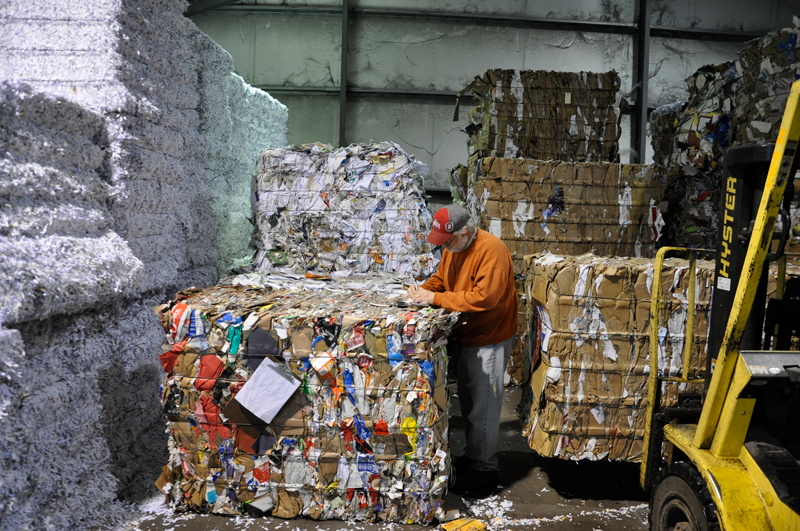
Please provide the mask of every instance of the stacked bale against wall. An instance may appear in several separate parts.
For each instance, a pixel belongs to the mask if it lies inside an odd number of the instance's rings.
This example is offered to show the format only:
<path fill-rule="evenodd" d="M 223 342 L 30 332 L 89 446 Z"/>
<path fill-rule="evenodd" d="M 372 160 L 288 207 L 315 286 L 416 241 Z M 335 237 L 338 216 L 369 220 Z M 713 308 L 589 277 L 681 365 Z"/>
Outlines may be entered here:
<path fill-rule="evenodd" d="M 216 246 L 219 252 L 216 268 L 221 277 L 238 260 L 252 255 L 252 250 L 247 248 L 252 227 L 250 208 L 251 192 L 250 178 L 256 175 L 256 163 L 258 155 L 264 147 L 275 147 L 285 143 L 285 130 L 288 111 L 285 106 L 262 91 L 246 84 L 242 78 L 232 72 L 234 67 L 232 57 L 203 33 L 196 31 L 191 34 L 196 55 L 200 89 L 199 126 L 203 165 L 209 179 L 209 202 L 219 225 L 216 236 Z"/>
<path fill-rule="evenodd" d="M 671 132 L 667 134 L 671 139 L 666 153 L 656 161 L 664 166 L 667 175 L 664 198 L 668 205 L 665 212 L 666 230 L 665 243 L 685 247 L 714 248 L 716 239 L 723 154 L 730 144 L 730 113 L 735 86 L 735 67 L 730 62 L 717 65 L 704 66 L 686 80 L 690 95 L 689 100 L 680 112 L 671 108 L 656 113 L 667 112 L 675 117 Z"/>
<path fill-rule="evenodd" d="M 459 94 L 472 93 L 478 104 L 469 111 L 468 168 L 455 168 L 450 176 L 455 199 L 466 204 L 478 226 L 500 237 L 510 249 L 520 287 L 526 273 L 522 257 L 546 248 L 554 252 L 578 254 L 594 249 L 598 253 L 622 253 L 633 256 L 649 250 L 653 228 L 658 238 L 661 221 L 657 206 L 649 201 L 658 197 L 659 175 L 642 166 L 608 165 L 619 160 L 620 113 L 627 104 L 619 93 L 620 79 L 615 71 L 602 73 L 498 70 L 479 76 Z M 508 370 L 507 381 L 518 385 L 526 381 L 530 366 L 525 352 L 525 315 L 520 311 L 517 337 Z M 518 295 L 524 299 L 524 292 L 518 289 Z"/>
<path fill-rule="evenodd" d="M 529 269 L 526 287 L 529 297 L 528 314 L 535 340 L 533 347 L 534 359 L 538 360 L 532 379 L 532 404 L 526 430 L 530 447 L 542 455 L 570 459 L 640 461 L 641 457 L 650 367 L 650 308 L 657 296 L 652 293 L 654 269 L 653 261 L 636 258 L 602 258 L 590 254 L 574 257 L 546 254 L 526 257 Z M 659 376 L 682 376 L 685 341 L 691 337 L 690 379 L 704 378 L 706 363 L 705 347 L 713 279 L 713 262 L 697 261 L 695 305 L 688 306 L 689 277 L 686 260 L 667 259 L 661 276 L 658 359 Z M 702 393 L 702 384 L 663 383 L 661 387 L 662 404 L 669 407 L 676 403 L 678 393 Z M 686 331 L 689 312 L 694 312 L 694 330 Z"/>
<path fill-rule="evenodd" d="M 779 30 L 748 42 L 735 59 L 716 65 L 705 65 L 686 79 L 689 99 L 684 109 L 673 124 L 666 162 L 655 161 L 664 165 L 668 176 L 665 198 L 668 202 L 666 244 L 682 246 L 716 248 L 723 155 L 728 146 L 776 142 L 791 83 L 795 80 L 798 61 L 796 52 L 797 40 L 800 35 L 800 19 L 795 18 L 793 27 Z"/>
<path fill-rule="evenodd" d="M 469 162 L 485 157 L 530 158 L 544 160 L 586 161 L 618 161 L 621 110 L 628 104 L 619 95 L 620 80 L 615 70 L 606 73 L 511 70 L 494 69 L 475 77 L 474 81 L 458 94 L 471 93 L 478 102 L 469 112 L 468 134 Z"/>
<path fill-rule="evenodd" d="M 4 241 L 8 284 L 3 286 L 7 311 L 0 319 L 14 348 L 24 348 L 24 361 L 8 379 L 20 405 L 1 427 L 3 484 L 8 495 L 2 502 L 1 528 L 88 528 L 94 525 L 110 525 L 129 514 L 129 507 L 114 500 L 136 500 L 152 492 L 151 480 L 163 463 L 166 438 L 154 390 L 158 384 L 158 365 L 151 356 L 163 337 L 151 310 L 174 286 L 215 282 L 219 260 L 231 261 L 240 256 L 222 256 L 217 247 L 218 227 L 227 223 L 209 205 L 218 183 L 206 169 L 200 118 L 231 111 L 210 107 L 212 84 L 197 83 L 204 53 L 219 57 L 219 50 L 193 48 L 198 29 L 182 15 L 186 1 L 130 1 L 70 2 L 54 10 L 52 3 L 11 1 L 0 6 L 0 73 L 16 85 L 3 89 L 4 160 L 0 175 L 6 202 Z M 240 104 L 242 135 L 252 135 L 249 170 L 242 175 L 227 174 L 227 186 L 248 189 L 258 150 L 285 142 L 285 109 L 262 93 L 249 92 L 255 112 Z M 71 441 L 68 451 L 54 445 L 65 438 Z M 246 247 L 249 233 L 242 233 L 237 249 Z M 28 453 L 15 450 L 22 444 L 32 447 Z M 248 205 L 230 207 L 247 214 Z M 28 82 L 32 89 L 20 88 L 17 82 Z M 81 488 L 63 489 L 78 482 Z"/>
<path fill-rule="evenodd" d="M 3 83 L 0 87 L 0 234 L 0 325 L 15 329 L 3 330 L 3 336 L 14 340 L 1 353 L 4 368 L 3 417 L 0 428 L 0 489 L 5 493 L 0 503 L 0 528 L 21 529 L 31 526 L 56 528 L 85 527 L 100 521 L 108 523 L 121 516 L 120 506 L 113 511 L 119 477 L 112 476 L 111 455 L 104 435 L 103 391 L 97 371 L 111 369 L 117 360 L 108 358 L 112 352 L 126 353 L 135 344 L 125 344 L 125 334 L 100 341 L 99 332 L 119 333 L 141 307 L 118 308 L 114 319 L 108 311 L 95 313 L 90 309 L 107 306 L 108 301 L 134 294 L 144 267 L 114 230 L 108 205 L 113 188 L 107 183 L 103 117 L 73 103 L 32 92 L 30 88 Z M 141 404 L 128 404 L 129 418 L 146 430 L 158 420 L 157 402 L 145 395 Z M 61 486 L 66 481 L 82 485 L 80 494 L 65 492 Z M 146 330 L 126 330 L 128 337 L 148 341 Z M 85 498 L 95 501 L 83 508 Z M 75 318 L 59 317 L 70 314 L 82 316 Z"/>
<path fill-rule="evenodd" d="M 797 78 L 798 59 L 797 54 L 797 43 L 800 36 L 800 18 L 794 17 L 794 27 L 778 30 L 748 42 L 738 54 L 737 73 L 741 78 L 735 94 L 732 119 L 734 144 L 753 142 L 760 143 L 777 141 L 781 122 L 791 86 Z"/>

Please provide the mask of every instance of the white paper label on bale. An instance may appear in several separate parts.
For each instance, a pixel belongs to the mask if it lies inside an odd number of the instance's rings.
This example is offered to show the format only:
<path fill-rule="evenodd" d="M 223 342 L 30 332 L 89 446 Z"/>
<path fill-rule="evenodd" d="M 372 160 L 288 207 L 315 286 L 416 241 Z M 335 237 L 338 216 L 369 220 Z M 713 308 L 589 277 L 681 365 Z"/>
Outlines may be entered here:
<path fill-rule="evenodd" d="M 557 383 L 560 378 L 561 374 L 561 365 L 559 357 L 550 357 L 550 361 L 551 367 L 547 371 L 546 375 L 546 379 L 553 383 Z"/>
<path fill-rule="evenodd" d="M 514 229 L 516 237 L 524 237 L 527 222 L 534 217 L 534 206 L 532 202 L 529 206 L 525 200 L 519 200 L 517 207 L 512 216 Z"/>
<path fill-rule="evenodd" d="M 552 327 L 549 315 L 542 307 L 537 307 L 540 317 L 542 325 L 542 335 L 541 350 L 546 353 L 548 351 L 549 343 L 550 338 L 552 333 Z"/>
<path fill-rule="evenodd" d="M 721 290 L 722 291 L 730 291 L 731 289 L 731 278 L 719 277 L 717 280 L 717 289 Z"/>
<path fill-rule="evenodd" d="M 605 419 L 603 405 L 598 405 L 590 410 L 593 416 L 598 424 L 603 424 Z"/>
<path fill-rule="evenodd" d="M 300 382 L 290 375 L 285 373 L 273 362 L 265 357 L 263 361 L 242 388 L 235 396 L 236 400 L 245 408 L 267 423 L 271 423 L 275 416 L 299 387 Z"/>
<path fill-rule="evenodd" d="M 489 232 L 495 236 L 500 238 L 502 234 L 502 223 L 501 219 L 497 218 L 491 218 L 489 226 Z"/>

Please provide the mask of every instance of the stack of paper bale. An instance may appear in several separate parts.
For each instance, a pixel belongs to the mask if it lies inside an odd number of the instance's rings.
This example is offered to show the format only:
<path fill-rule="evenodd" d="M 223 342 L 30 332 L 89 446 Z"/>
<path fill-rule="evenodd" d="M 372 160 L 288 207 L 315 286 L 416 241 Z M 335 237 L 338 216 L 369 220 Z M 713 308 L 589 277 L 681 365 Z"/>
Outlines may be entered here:
<path fill-rule="evenodd" d="M 155 393 L 160 369 L 153 355 L 163 335 L 151 309 L 179 287 L 217 282 L 219 264 L 232 261 L 236 246 L 218 247 L 219 234 L 234 238 L 227 224 L 249 214 L 249 205 L 230 200 L 224 207 L 235 216 L 219 216 L 213 198 L 225 196 L 225 187 L 242 190 L 245 203 L 259 151 L 285 143 L 286 109 L 259 90 L 232 96 L 228 85 L 202 78 L 207 53 L 216 58 L 225 53 L 217 46 L 195 47 L 199 30 L 183 13 L 189 3 L 184 0 L 99 0 L 92 2 L 0 1 L 0 73 L 14 85 L 0 88 L 0 184 L 2 215 L 0 323 L 17 339 L 2 356 L 4 367 L 16 366 L 0 375 L 0 453 L 1 527 L 12 529 L 84 529 L 113 527 L 131 515 L 130 502 L 146 497 L 166 455 L 166 436 Z M 248 171 L 219 174 L 207 164 L 204 135 L 217 133 L 200 129 L 209 117 L 226 117 L 242 130 L 217 151 L 236 153 L 242 147 L 249 162 Z M 238 249 L 247 247 L 251 231 L 236 232 Z M 213 75 L 233 79 L 231 62 L 227 73 L 216 70 Z M 229 108 L 214 102 L 241 102 Z"/>
<path fill-rule="evenodd" d="M 175 300 L 158 308 L 167 338 L 160 359 L 166 373 L 161 396 L 170 431 L 170 457 L 157 484 L 175 509 L 228 514 L 272 515 L 288 519 L 299 515 L 319 519 L 429 523 L 444 496 L 449 470 L 446 335 L 459 316 L 439 308 L 410 308 L 399 301 L 405 291 L 398 278 L 378 274 L 327 283 L 317 280 L 251 274 L 233 278 L 231 282 L 260 283 L 260 287 L 229 284 L 180 292 Z"/>
<path fill-rule="evenodd" d="M 775 142 L 777 136 L 791 84 L 796 78 L 798 62 L 796 51 L 797 39 L 800 34 L 800 19 L 794 18 L 794 27 L 775 31 L 745 44 L 737 59 L 717 65 L 706 65 L 686 79 L 690 99 L 674 125 L 667 163 L 656 161 L 665 165 L 669 177 L 665 196 L 669 203 L 666 232 L 667 244 L 683 246 L 714 248 L 716 244 L 723 154 L 729 145 Z"/>
<path fill-rule="evenodd" d="M 620 80 L 615 70 L 606 73 L 511 70 L 494 69 L 475 77 L 474 81 L 458 94 L 472 93 L 478 104 L 470 110 L 468 132 L 469 163 L 479 158 L 488 157 L 532 158 L 544 160 L 591 161 L 618 161 L 621 107 L 626 104 L 619 93 Z"/>
<path fill-rule="evenodd" d="M 665 215 L 667 244 L 688 247 L 714 248 L 716 240 L 718 208 L 723 153 L 730 144 L 730 112 L 734 95 L 738 84 L 734 65 L 729 63 L 704 66 L 686 80 L 690 96 L 682 111 L 675 118 L 668 152 L 657 161 L 667 169 L 667 180 L 664 197 L 668 204 Z M 668 112 L 672 116 L 674 109 L 670 108 Z"/>
<path fill-rule="evenodd" d="M 135 296 L 143 266 L 112 227 L 113 220 L 108 208 L 112 190 L 104 180 L 103 117 L 69 101 L 33 92 L 30 87 L 0 82 L 0 301 L 0 366 L 0 482 L 0 529 L 89 528 L 92 521 L 120 519 L 130 510 L 115 502 L 119 484 L 109 464 L 111 457 L 103 429 L 105 408 L 100 408 L 104 395 L 98 368 L 110 371 L 115 364 L 110 352 L 133 352 L 132 341 L 146 341 L 148 333 L 140 329 L 123 343 L 125 325 L 102 309 L 109 299 Z M 130 401 L 137 395 L 126 395 L 126 409 L 145 431 L 153 420 L 160 424 L 158 410 L 142 411 L 155 404 L 152 398 L 132 406 Z M 115 335 L 103 341 L 102 349 L 92 342 L 92 329 Z M 60 486 L 67 482 L 80 482 L 80 491 L 68 494 Z M 90 318 L 67 320 L 64 315 L 89 313 Z M 80 388 L 81 401 L 63 400 Z M 76 502 L 83 507 L 80 515 L 68 510 Z M 125 308 L 132 313 L 140 308 L 131 301 Z M 159 431 L 148 432 L 157 442 Z M 128 444 L 139 441 L 128 436 Z"/>
<path fill-rule="evenodd" d="M 222 277 L 235 261 L 253 253 L 248 250 L 249 236 L 252 230 L 250 203 L 250 182 L 256 173 L 257 156 L 264 148 L 284 145 L 288 109 L 268 94 L 247 84 L 242 78 L 234 73 L 233 58 L 199 30 L 191 35 L 196 54 L 200 101 L 198 106 L 200 141 L 204 168 L 208 176 L 208 192 L 211 206 L 218 224 L 216 243 L 219 255 L 216 261 L 217 270 Z"/>
<path fill-rule="evenodd" d="M 779 30 L 748 42 L 738 55 L 739 60 L 736 66 L 737 74 L 741 77 L 740 86 L 736 94 L 732 119 L 733 125 L 733 141 L 737 143 L 760 142 L 776 142 L 791 85 L 798 77 L 797 41 L 800 36 L 800 18 L 794 16 L 794 27 Z"/>
<path fill-rule="evenodd" d="M 539 360 L 532 378 L 532 405 L 526 430 L 530 447 L 542 455 L 570 459 L 639 461 L 641 456 L 650 363 L 650 308 L 653 301 L 654 264 L 651 260 L 636 258 L 603 258 L 589 254 L 576 257 L 543 254 L 528 257 L 528 314 L 535 332 L 534 359 Z M 686 260 L 667 259 L 661 277 L 658 359 L 659 376 L 682 376 L 684 345 L 687 337 L 691 338 L 690 378 L 704 378 L 706 358 L 705 345 L 713 279 L 713 262 L 697 261 L 695 306 L 688 307 L 689 277 Z M 678 393 L 702 393 L 702 386 L 666 383 L 661 386 L 662 404 L 669 406 L 676 402 Z M 694 330 L 686 331 L 689 313 L 694 311 Z"/>
<path fill-rule="evenodd" d="M 425 240 L 432 220 L 424 195 L 423 181 L 419 174 L 427 172 L 427 168 L 392 142 L 369 144 L 358 144 L 336 149 L 328 145 L 312 144 L 263 151 L 260 156 L 255 210 L 257 255 L 256 262 L 265 271 L 272 270 L 274 251 L 287 254 L 288 266 L 297 273 L 340 276 L 355 273 L 383 271 L 418 277 L 434 273 L 438 262 L 430 253 L 430 246 Z"/>

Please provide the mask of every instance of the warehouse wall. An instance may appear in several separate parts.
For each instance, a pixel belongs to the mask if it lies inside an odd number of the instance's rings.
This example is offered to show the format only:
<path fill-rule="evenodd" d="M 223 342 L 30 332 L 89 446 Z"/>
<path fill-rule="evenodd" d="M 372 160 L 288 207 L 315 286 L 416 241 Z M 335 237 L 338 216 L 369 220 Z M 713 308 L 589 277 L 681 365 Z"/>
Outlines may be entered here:
<path fill-rule="evenodd" d="M 184 0 L 12 1 L 0 4 L 0 257 L 0 481 L 0 529 L 85 529 L 110 526 L 131 515 L 131 507 L 123 503 L 151 495 L 168 450 L 157 392 L 163 372 L 157 360 L 164 334 L 152 310 L 180 288 L 212 284 L 234 259 L 244 256 L 252 227 L 247 219 L 251 178 L 260 149 L 285 144 L 286 108 L 267 94 L 246 84 L 233 70 L 232 58 L 182 15 L 187 4 Z"/>
<path fill-rule="evenodd" d="M 388 89 L 455 93 L 488 68 L 609 71 L 618 70 L 626 98 L 634 100 L 634 38 L 627 35 L 522 28 L 491 23 L 364 17 L 352 14 L 349 26 L 348 87 L 355 89 Z M 319 141 L 338 144 L 338 90 L 340 83 L 341 26 L 339 14 L 318 15 L 235 11 L 235 7 L 194 16 L 195 23 L 233 56 L 236 70 L 246 81 L 257 86 L 300 87 L 280 96 L 291 110 L 287 138 L 291 143 Z M 466 160 L 466 112 L 457 123 L 451 120 L 455 99 L 351 95 L 348 99 L 346 142 L 363 142 L 372 138 L 396 141 L 432 168 L 426 186 L 446 187 L 448 169 Z M 634 23 L 634 2 L 601 0 L 479 2 L 474 0 L 350 0 L 350 8 L 464 13 L 569 20 Z M 791 24 L 792 4 L 775 0 L 758 3 L 742 0 L 728 2 L 672 1 L 653 1 L 652 26 L 762 32 Z M 650 54 L 650 108 L 687 98 L 683 79 L 704 64 L 726 61 L 742 46 L 738 43 L 659 38 L 652 38 Z M 246 0 L 239 3 L 291 7 L 341 7 L 340 0 Z M 622 162 L 630 161 L 631 116 L 623 117 Z M 312 95 L 302 89 L 317 89 Z"/>

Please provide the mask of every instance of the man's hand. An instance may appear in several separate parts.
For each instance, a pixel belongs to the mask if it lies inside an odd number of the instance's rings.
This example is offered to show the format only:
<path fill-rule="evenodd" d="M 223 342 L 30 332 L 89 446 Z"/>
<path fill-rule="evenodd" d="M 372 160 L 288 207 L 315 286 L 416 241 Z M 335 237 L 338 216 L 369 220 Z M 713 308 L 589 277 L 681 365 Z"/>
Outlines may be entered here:
<path fill-rule="evenodd" d="M 427 290 L 417 286 L 410 286 L 406 294 L 406 298 L 410 301 L 417 304 L 432 305 L 434 302 L 434 292 Z"/>

